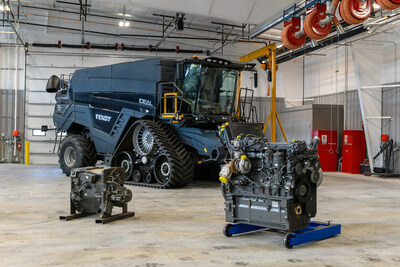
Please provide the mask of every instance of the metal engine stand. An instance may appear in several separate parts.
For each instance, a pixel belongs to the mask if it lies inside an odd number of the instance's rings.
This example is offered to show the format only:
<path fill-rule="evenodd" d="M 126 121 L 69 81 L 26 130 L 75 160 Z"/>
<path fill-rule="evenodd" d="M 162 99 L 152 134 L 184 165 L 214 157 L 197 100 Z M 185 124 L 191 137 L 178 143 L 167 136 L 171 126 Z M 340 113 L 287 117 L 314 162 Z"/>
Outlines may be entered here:
<path fill-rule="evenodd" d="M 276 230 L 264 227 L 247 224 L 226 224 L 223 230 L 224 235 L 227 237 L 231 237 L 235 235 L 243 234 L 261 230 L 276 231 L 286 234 L 283 240 L 283 244 L 286 248 L 290 249 L 295 246 L 312 242 L 324 239 L 338 235 L 341 233 L 341 224 L 333 224 L 329 222 L 325 223 L 321 222 L 315 222 L 311 221 L 307 227 L 298 231 L 290 232 L 280 230 Z"/>

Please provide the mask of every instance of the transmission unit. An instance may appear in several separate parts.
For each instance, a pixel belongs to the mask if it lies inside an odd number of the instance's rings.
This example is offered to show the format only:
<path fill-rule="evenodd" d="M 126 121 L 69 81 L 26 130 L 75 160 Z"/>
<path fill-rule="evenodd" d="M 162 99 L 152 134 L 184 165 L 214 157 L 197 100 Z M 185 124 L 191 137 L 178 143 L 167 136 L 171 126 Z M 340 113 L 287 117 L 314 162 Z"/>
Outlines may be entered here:
<path fill-rule="evenodd" d="M 222 191 L 225 200 L 226 222 L 249 224 L 287 231 L 295 231 L 307 227 L 310 219 L 315 216 L 317 209 L 317 199 L 316 188 L 322 181 L 322 175 L 316 149 L 319 139 L 314 139 L 309 147 L 305 142 L 297 141 L 286 143 L 269 143 L 266 139 L 253 135 L 245 135 L 241 134 L 226 143 L 232 158 L 226 164 L 221 167 L 220 176 Z"/>
<path fill-rule="evenodd" d="M 71 174 L 70 212 L 72 214 L 68 216 L 60 216 L 60 220 L 69 220 L 87 216 L 94 214 L 100 214 L 100 218 L 96 219 L 96 223 L 106 223 L 117 220 L 134 216 L 134 212 L 127 212 L 127 204 L 132 198 L 132 192 L 128 189 L 124 187 L 125 175 L 125 170 L 119 167 L 106 169 L 97 167 L 89 167 L 85 168 L 72 169 Z M 122 213 L 114 215 L 111 215 L 114 206 L 122 207 Z"/>

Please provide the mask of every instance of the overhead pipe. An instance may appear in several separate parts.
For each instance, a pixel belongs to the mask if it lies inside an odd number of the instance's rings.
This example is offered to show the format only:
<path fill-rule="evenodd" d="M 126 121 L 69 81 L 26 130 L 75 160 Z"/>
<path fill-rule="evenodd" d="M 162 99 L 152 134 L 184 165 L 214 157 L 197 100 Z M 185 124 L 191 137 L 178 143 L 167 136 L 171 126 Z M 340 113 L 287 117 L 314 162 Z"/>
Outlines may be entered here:
<path fill-rule="evenodd" d="M 304 25 L 305 15 L 301 15 L 300 18 L 300 30 L 296 32 L 295 32 L 294 36 L 297 38 L 299 38 L 305 34 L 304 27 Z"/>
<path fill-rule="evenodd" d="M 105 35 L 108 36 L 120 37 L 124 38 L 124 37 L 147 38 L 162 38 L 162 35 L 139 34 L 120 34 L 105 32 L 94 31 L 90 30 L 86 30 L 85 32 L 91 34 Z M 223 40 L 221 38 L 209 37 L 199 37 L 179 36 L 170 36 L 167 38 L 172 39 L 190 40 L 213 41 L 219 41 Z M 48 25 L 28 22 L 24 22 L 23 24 L 25 25 L 41 27 L 58 29 L 59 30 L 67 30 L 71 31 L 80 32 L 81 30 L 79 29 L 52 25 Z M 235 42 L 246 43 L 264 44 L 266 43 L 261 41 L 245 40 L 235 39 Z M 0 22 L 3 21 L 0 18 Z M 243 35 L 239 36 L 243 38 Z M 226 40 L 229 41 L 233 41 L 231 40 Z"/>
<path fill-rule="evenodd" d="M 89 44 L 78 45 L 74 44 L 62 44 L 61 47 L 66 48 L 72 48 L 79 49 L 86 48 L 90 47 L 90 49 L 100 49 L 115 50 L 115 44 L 111 45 L 93 45 L 89 43 Z M 169 52 L 197 54 L 201 54 L 206 52 L 203 50 L 181 49 L 177 49 L 176 47 L 174 48 L 157 48 L 156 52 Z M 32 43 L 31 45 L 34 47 L 38 47 L 57 48 L 61 45 L 57 44 L 45 43 Z M 149 47 L 129 46 L 124 45 L 124 50 L 137 51 L 149 51 Z M 121 45 L 121 51 L 122 49 L 122 43 Z"/>

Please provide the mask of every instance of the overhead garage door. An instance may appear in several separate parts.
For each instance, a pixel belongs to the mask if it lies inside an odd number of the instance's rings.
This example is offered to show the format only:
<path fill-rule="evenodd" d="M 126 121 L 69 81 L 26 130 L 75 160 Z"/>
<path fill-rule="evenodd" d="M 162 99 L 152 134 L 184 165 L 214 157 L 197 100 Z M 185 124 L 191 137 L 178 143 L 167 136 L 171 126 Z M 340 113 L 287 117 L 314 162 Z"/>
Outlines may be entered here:
<path fill-rule="evenodd" d="M 25 126 L 26 140 L 30 142 L 30 162 L 33 164 L 56 164 L 58 161 L 57 153 L 53 154 L 53 150 L 55 137 L 55 131 L 51 130 L 42 136 L 40 130 L 42 125 L 47 125 L 50 129 L 54 128 L 52 117 L 55 101 L 55 95 L 46 92 L 45 88 L 49 77 L 53 75 L 69 74 L 74 72 L 76 69 L 97 66 L 112 64 L 127 61 L 133 61 L 141 58 L 130 56 L 120 56 L 100 54 L 87 54 L 61 52 L 55 48 L 53 51 L 41 51 L 29 52 L 27 57 L 26 74 L 26 115 Z"/>

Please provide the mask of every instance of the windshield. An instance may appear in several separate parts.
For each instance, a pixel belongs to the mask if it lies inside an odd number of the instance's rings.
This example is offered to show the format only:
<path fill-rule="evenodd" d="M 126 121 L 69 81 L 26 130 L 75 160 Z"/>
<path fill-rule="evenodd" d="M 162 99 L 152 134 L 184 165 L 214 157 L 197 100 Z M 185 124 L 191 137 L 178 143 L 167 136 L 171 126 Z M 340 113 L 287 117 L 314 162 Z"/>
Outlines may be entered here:
<path fill-rule="evenodd" d="M 183 101 L 189 105 L 191 113 L 209 115 L 232 115 L 233 111 L 236 88 L 236 83 L 238 75 L 238 71 L 232 69 L 212 67 L 192 63 L 185 65 L 185 78 L 183 88 Z"/>

